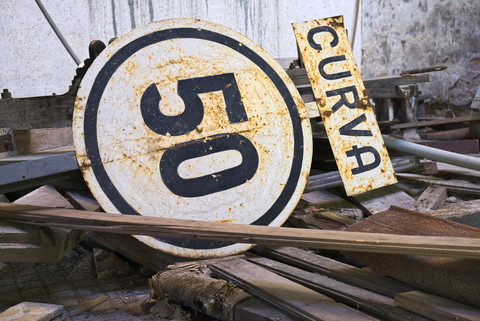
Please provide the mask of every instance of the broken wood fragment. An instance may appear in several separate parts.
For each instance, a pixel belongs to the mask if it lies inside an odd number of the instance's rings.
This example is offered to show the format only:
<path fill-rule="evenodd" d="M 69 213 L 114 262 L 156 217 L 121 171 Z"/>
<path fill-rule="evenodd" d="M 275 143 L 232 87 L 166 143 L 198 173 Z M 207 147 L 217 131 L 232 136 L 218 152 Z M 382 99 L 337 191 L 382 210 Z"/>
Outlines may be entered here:
<path fill-rule="evenodd" d="M 445 202 L 447 198 L 447 190 L 445 186 L 431 185 L 433 186 L 428 186 L 416 201 L 412 209 L 412 210 L 420 212 L 426 212 L 431 210 L 435 210 L 441 208 Z"/>
<path fill-rule="evenodd" d="M 22 302 L 0 313 L 0 320 L 19 321 L 48 321 L 52 320 L 61 315 L 64 311 L 64 307 L 61 305 L 51 304 L 32 302 Z"/>

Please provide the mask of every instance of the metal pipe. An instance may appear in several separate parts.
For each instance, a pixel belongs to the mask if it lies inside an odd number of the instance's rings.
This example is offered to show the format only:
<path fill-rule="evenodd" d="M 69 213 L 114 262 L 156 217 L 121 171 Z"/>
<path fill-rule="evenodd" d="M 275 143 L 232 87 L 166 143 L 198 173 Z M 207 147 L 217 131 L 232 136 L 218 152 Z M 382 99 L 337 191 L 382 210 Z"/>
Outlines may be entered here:
<path fill-rule="evenodd" d="M 465 155 L 443 150 L 438 149 L 402 140 L 383 135 L 383 137 L 386 147 L 395 150 L 426 158 L 432 160 L 446 163 L 462 167 L 480 171 L 480 158 L 477 158 Z"/>
<path fill-rule="evenodd" d="M 52 28 L 66 49 L 77 65 L 78 66 L 81 62 L 67 42 L 50 16 L 40 0 L 35 0 L 40 9 Z"/>

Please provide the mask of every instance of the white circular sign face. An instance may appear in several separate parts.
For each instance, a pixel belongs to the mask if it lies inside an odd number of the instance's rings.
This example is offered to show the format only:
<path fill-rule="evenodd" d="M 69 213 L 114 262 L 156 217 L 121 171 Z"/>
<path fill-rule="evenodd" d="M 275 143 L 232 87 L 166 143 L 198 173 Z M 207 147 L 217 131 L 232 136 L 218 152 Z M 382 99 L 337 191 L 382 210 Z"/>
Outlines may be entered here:
<path fill-rule="evenodd" d="M 300 198 L 305 186 L 311 163 L 312 139 L 309 119 L 299 93 L 281 66 L 265 51 L 251 40 L 228 28 L 208 22 L 188 19 L 174 19 L 152 23 L 133 30 L 110 45 L 98 56 L 83 78 L 76 100 L 73 122 L 75 148 L 80 168 L 93 194 L 107 212 L 195 220 L 279 226 L 287 219 Z M 234 254 L 247 250 L 252 245 L 136 236 L 141 241 L 154 248 L 182 257 L 201 258 Z"/>

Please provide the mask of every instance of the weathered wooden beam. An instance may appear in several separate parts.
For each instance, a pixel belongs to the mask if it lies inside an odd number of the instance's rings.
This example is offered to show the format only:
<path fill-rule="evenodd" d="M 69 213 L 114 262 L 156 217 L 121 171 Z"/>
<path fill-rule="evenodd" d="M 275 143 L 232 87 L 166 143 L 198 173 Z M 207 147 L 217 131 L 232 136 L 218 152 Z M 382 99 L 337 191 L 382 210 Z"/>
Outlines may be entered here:
<path fill-rule="evenodd" d="M 269 247 L 263 248 L 259 247 L 255 247 L 252 251 L 260 254 L 302 269 L 323 275 L 328 277 L 350 285 L 387 296 L 392 298 L 396 293 L 410 291 L 414 288 L 400 282 L 383 276 L 372 271 L 363 269 L 344 263 L 307 251 L 293 247 Z"/>
<path fill-rule="evenodd" d="M 110 215 L 94 212 L 54 208 L 45 208 L 22 205 L 0 203 L 0 218 L 58 227 L 125 234 L 133 234 L 182 239 L 197 239 L 226 242 L 291 246 L 377 253 L 404 254 L 414 254 L 432 256 L 442 256 L 480 258 L 480 239 L 469 237 L 423 236 L 354 232 L 313 230 L 265 226 L 235 224 L 216 222 L 196 221 L 133 215 Z"/>
<path fill-rule="evenodd" d="M 13 130 L 18 153 L 21 154 L 29 154 L 61 147 L 73 150 L 73 138 L 72 127 L 64 127 L 60 128 L 45 128 L 25 130 Z"/>
<path fill-rule="evenodd" d="M 80 82 L 77 82 L 76 86 L 72 87 L 67 93 L 60 95 L 43 96 L 23 98 L 8 98 L 0 99 L 0 127 L 10 127 L 15 130 L 26 130 L 34 128 L 45 128 L 64 127 L 71 126 L 77 87 Z"/>
<path fill-rule="evenodd" d="M 480 320 L 480 310 L 464 304 L 451 300 L 420 291 L 409 291 L 411 292 L 400 293 L 395 295 L 394 302 L 399 306 L 434 320 L 454 320 L 469 321 Z"/>
<path fill-rule="evenodd" d="M 395 306 L 393 299 L 389 297 L 358 287 L 347 284 L 319 274 L 310 272 L 282 263 L 262 257 L 255 257 L 247 259 L 250 261 L 274 272 L 295 282 L 312 289 L 333 299 L 338 302 L 343 303 L 349 306 L 372 314 L 383 319 L 397 321 L 411 320 L 422 321 L 428 320 L 416 314 Z"/>
<path fill-rule="evenodd" d="M 391 125 L 391 129 L 401 129 L 419 127 L 427 127 L 448 124 L 465 122 L 476 121 L 480 120 L 480 113 L 479 113 L 468 116 L 464 116 L 452 118 L 438 119 L 426 121 L 422 121 L 409 123 L 405 123 L 393 125 Z"/>
<path fill-rule="evenodd" d="M 404 77 L 402 76 L 394 76 L 377 78 L 364 80 L 365 87 L 367 88 L 407 85 L 426 82 L 429 82 L 429 74 L 421 74 L 423 75 L 409 76 Z M 309 85 L 311 84 L 307 76 L 306 70 L 303 68 L 292 69 L 286 70 L 287 73 L 292 80 L 296 86 Z"/>
<path fill-rule="evenodd" d="M 256 295 L 278 308 L 282 311 L 289 314 L 298 319 L 314 321 L 323 320 L 341 321 L 348 320 L 378 320 L 374 318 L 343 305 L 338 304 L 332 299 L 297 283 L 289 280 L 257 265 L 242 259 L 237 259 L 231 261 L 219 262 L 209 266 L 215 276 L 216 275 L 233 282 L 248 292 Z"/>

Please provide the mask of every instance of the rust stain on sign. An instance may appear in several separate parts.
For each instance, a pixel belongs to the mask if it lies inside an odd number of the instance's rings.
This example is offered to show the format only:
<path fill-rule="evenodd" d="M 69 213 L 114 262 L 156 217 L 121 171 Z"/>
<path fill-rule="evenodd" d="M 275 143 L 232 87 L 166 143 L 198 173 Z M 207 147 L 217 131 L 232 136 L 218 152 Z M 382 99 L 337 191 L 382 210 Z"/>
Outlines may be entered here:
<path fill-rule="evenodd" d="M 372 108 L 364 92 L 365 88 L 348 41 L 347 35 L 343 23 L 343 15 L 329 18 L 292 24 L 297 41 L 312 87 L 317 105 L 323 120 L 347 194 L 352 195 L 395 183 L 397 181 Z"/>

